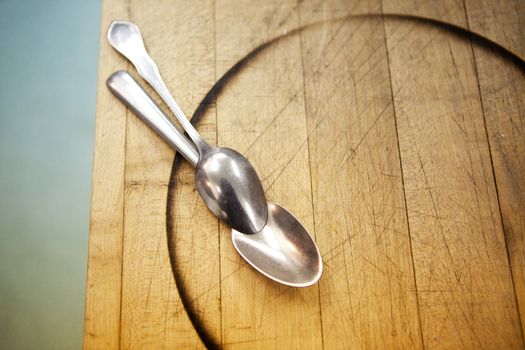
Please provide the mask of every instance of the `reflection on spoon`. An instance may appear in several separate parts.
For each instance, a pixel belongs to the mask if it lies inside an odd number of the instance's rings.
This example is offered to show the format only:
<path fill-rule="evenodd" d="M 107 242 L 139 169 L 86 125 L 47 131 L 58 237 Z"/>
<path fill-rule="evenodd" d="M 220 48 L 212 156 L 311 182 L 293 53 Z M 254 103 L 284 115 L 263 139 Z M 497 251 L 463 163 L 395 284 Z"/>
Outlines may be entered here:
<path fill-rule="evenodd" d="M 247 235 L 232 229 L 232 238 L 234 246 L 240 255 L 257 270 L 269 278 L 284 284 L 296 287 L 304 287 L 312 285 L 318 281 L 322 273 L 322 262 L 320 254 L 314 241 L 301 223 L 287 210 L 275 203 L 268 203 L 268 221 L 263 230 L 255 234 Z"/>

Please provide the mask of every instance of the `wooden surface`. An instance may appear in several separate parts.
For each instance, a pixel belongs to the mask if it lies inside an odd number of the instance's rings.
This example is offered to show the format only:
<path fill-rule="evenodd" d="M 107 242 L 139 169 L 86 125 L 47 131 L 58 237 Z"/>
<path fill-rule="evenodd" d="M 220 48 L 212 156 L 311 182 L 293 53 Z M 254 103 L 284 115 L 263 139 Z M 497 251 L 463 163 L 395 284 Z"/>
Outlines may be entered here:
<path fill-rule="evenodd" d="M 341 0 L 265 1 L 231 0 L 163 1 L 103 0 L 84 345 L 86 349 L 143 349 L 220 347 L 246 349 L 341 349 L 358 348 L 503 349 L 524 347 L 525 301 L 525 121 L 525 2 L 506 0 L 493 1 Z M 187 115 L 193 115 L 200 103 L 198 129 L 210 143 L 231 147 L 246 155 L 258 170 L 268 197 L 293 211 L 314 235 L 324 260 L 324 274 L 318 285 L 298 290 L 271 282 L 245 264 L 232 247 L 229 228 L 216 220 L 203 204 L 194 187 L 193 170 L 164 143 L 108 92 L 104 82 L 115 69 L 135 70 L 105 42 L 105 32 L 112 19 L 129 19 L 140 26 L 147 46 L 173 94 Z M 231 74 L 207 101 L 201 102 L 217 80 L 259 45 L 263 45 Z M 459 29 L 435 24 L 435 19 L 472 31 L 503 46 L 501 50 Z"/>

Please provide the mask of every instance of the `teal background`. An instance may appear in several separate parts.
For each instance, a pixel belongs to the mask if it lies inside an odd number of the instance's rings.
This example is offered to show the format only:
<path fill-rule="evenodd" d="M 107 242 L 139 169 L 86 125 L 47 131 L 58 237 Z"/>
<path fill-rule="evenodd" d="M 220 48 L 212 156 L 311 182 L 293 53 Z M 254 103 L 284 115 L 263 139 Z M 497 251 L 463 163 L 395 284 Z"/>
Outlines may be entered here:
<path fill-rule="evenodd" d="M 100 1 L 62 0 L 0 0 L 0 342 L 0 349 L 81 349 L 87 258 L 87 248 L 94 127 L 100 9 Z"/>

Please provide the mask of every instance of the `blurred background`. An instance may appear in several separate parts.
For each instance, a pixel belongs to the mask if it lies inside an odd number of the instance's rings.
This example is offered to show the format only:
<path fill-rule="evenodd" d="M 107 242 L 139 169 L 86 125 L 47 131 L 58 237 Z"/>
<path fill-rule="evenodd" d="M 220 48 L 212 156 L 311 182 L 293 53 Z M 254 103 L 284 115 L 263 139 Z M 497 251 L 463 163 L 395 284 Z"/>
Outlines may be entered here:
<path fill-rule="evenodd" d="M 94 136 L 100 1 L 62 0 L 41 1 L 35 0 L 0 0 L 0 158 L 0 349 L 73 349 L 82 347 L 82 334 L 86 273 L 93 140 Z"/>

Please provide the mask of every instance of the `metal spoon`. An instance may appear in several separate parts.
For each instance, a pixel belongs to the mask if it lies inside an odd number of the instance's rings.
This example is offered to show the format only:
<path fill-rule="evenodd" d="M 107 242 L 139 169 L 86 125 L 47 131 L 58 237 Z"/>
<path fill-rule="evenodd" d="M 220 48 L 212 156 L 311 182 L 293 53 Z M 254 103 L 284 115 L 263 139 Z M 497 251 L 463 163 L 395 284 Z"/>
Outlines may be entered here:
<path fill-rule="evenodd" d="M 247 262 L 264 275 L 280 283 L 296 287 L 304 287 L 317 283 L 322 273 L 322 260 L 316 244 L 302 224 L 287 210 L 275 203 L 267 203 L 268 213 L 268 219 L 263 229 L 257 233 L 248 235 L 232 229 L 232 240 L 237 251 Z M 162 137 L 179 152 L 195 167 L 198 163 L 198 154 L 193 146 L 177 129 L 133 78 L 126 71 L 118 71 L 108 78 L 107 85 L 110 90 L 139 117 L 155 130 Z"/>
<path fill-rule="evenodd" d="M 108 30 L 107 37 L 110 44 L 125 57 L 133 63 L 140 75 L 144 79 L 153 87 L 166 103 L 175 115 L 196 146 L 199 154 L 195 175 L 197 190 L 210 210 L 216 215 L 235 229 L 246 234 L 256 233 L 263 229 L 268 217 L 268 210 L 265 195 L 260 180 L 251 164 L 244 156 L 232 149 L 220 147 L 213 147 L 204 141 L 186 117 L 169 92 L 155 63 L 146 51 L 140 31 L 135 24 L 124 21 L 113 21 Z"/>

